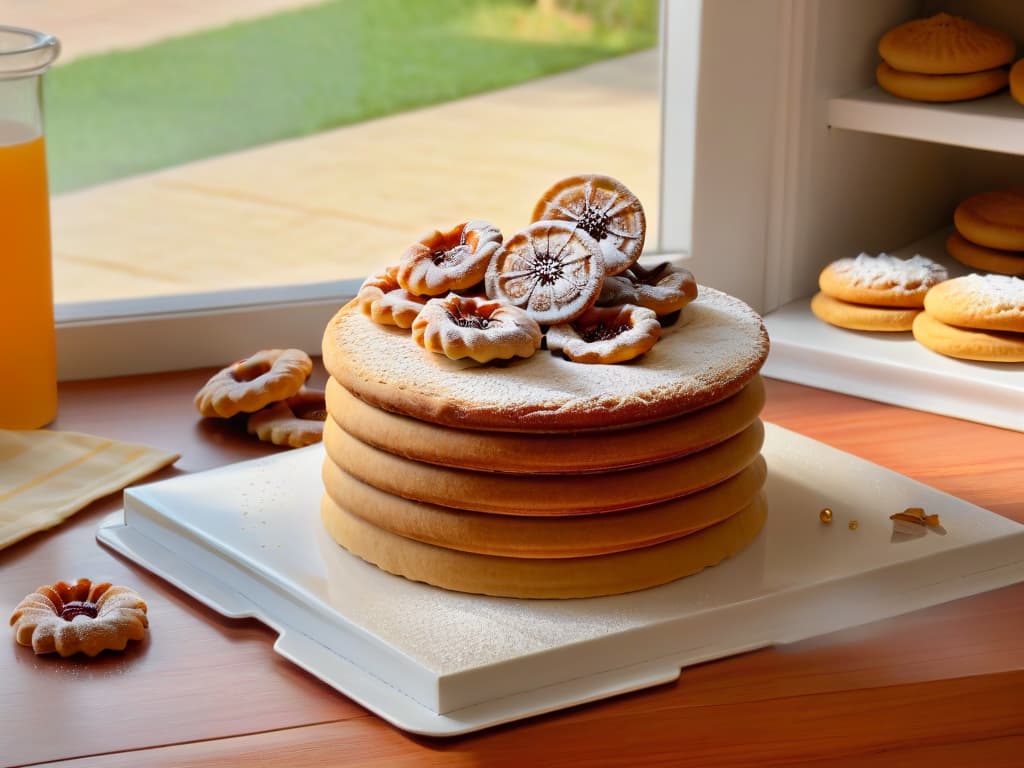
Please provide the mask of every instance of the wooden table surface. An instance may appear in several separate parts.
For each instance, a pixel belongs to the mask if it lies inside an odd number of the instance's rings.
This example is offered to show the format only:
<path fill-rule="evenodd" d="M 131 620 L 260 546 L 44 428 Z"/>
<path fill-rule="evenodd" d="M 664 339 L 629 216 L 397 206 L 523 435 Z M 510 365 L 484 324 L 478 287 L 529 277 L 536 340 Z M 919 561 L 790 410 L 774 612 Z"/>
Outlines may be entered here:
<path fill-rule="evenodd" d="M 445 741 L 406 735 L 272 652 L 274 633 L 256 621 L 226 619 L 94 541 L 96 525 L 120 504 L 116 493 L 96 502 L 60 526 L 0 551 L 0 604 L 9 610 L 39 585 L 79 576 L 135 586 L 148 601 L 151 628 L 146 639 L 120 654 L 108 652 L 93 659 L 38 656 L 11 640 L 0 645 L 0 765 L 55 762 L 70 768 L 97 766 L 323 765 L 512 765 L 831 766 L 1024 766 L 1024 583 L 847 631 L 688 668 L 675 683 Z M 1024 523 L 1024 435 L 770 380 L 766 419 L 882 465 Z M 231 424 L 210 424 L 196 417 L 190 398 L 209 370 L 62 384 L 58 427 L 172 449 L 183 457 L 154 480 L 262 455 L 271 450 L 245 436 Z"/>

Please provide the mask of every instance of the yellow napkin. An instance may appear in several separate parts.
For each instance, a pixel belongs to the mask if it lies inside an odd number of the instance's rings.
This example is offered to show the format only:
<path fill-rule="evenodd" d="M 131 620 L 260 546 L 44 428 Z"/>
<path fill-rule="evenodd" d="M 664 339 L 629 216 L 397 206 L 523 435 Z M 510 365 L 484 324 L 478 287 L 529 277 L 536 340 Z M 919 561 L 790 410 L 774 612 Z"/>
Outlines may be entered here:
<path fill-rule="evenodd" d="M 0 430 L 0 549 L 33 533 L 56 525 L 98 498 L 123 488 L 129 484 L 175 461 L 179 455 L 141 445 L 130 444 L 79 433 L 47 430 L 29 431 Z"/>

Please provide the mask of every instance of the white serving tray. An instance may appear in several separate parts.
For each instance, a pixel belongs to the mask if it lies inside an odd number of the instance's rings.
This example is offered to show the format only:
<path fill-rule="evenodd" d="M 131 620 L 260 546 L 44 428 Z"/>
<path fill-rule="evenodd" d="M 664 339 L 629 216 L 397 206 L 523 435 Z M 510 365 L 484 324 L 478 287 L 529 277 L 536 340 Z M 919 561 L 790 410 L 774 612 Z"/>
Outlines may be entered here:
<path fill-rule="evenodd" d="M 911 333 L 872 333 L 847 330 L 828 325 L 811 314 L 809 297 L 791 302 L 765 316 L 764 321 L 771 340 L 771 351 L 762 372 L 767 376 L 916 409 L 1024 432 L 1024 363 L 1000 364 L 959 360 L 935 353 L 916 342 Z M 944 245 L 948 227 L 906 247 L 891 252 L 904 259 L 919 253 L 945 265 L 951 276 L 967 274 L 969 270 L 946 255 Z"/>
<path fill-rule="evenodd" d="M 454 735 L 674 680 L 683 666 L 861 624 L 1024 580 L 1024 526 L 812 440 L 769 424 L 763 451 L 768 463 L 768 522 L 753 544 L 734 558 L 690 578 L 629 595 L 565 601 L 512 600 L 453 593 L 386 574 L 343 551 L 326 534 L 319 523 L 321 445 L 126 490 L 124 510 L 104 520 L 97 538 L 226 616 L 258 618 L 279 633 L 274 650 L 398 727 L 421 734 Z M 946 532 L 894 538 L 889 515 L 912 505 L 940 515 Z M 817 517 L 823 505 L 834 509 L 834 522 L 824 526 Z"/>

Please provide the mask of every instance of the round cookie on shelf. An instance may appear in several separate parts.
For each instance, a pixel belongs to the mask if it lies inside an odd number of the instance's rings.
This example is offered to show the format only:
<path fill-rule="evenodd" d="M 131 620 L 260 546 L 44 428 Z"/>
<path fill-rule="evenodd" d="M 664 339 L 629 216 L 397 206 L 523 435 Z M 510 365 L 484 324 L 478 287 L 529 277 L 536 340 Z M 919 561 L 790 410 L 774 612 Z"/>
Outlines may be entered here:
<path fill-rule="evenodd" d="M 949 102 L 973 100 L 992 94 L 1006 87 L 1008 80 L 1007 70 L 999 68 L 964 74 L 936 75 L 910 72 L 895 69 L 884 61 L 876 67 L 876 79 L 880 87 L 893 95 L 910 100 L 929 102 Z"/>
<path fill-rule="evenodd" d="M 925 347 L 950 357 L 989 362 L 1024 362 L 1024 280 L 1012 276 L 972 274 L 948 281 L 930 291 L 925 301 L 926 311 L 915 319 L 913 330 L 915 338 Z"/>
<path fill-rule="evenodd" d="M 916 255 L 906 260 L 884 253 L 874 256 L 862 253 L 855 257 L 839 259 L 826 266 L 819 276 L 819 287 L 823 293 L 835 299 L 856 304 L 884 307 L 920 308 L 929 289 L 948 278 L 948 273 L 943 266 L 921 255 Z"/>
<path fill-rule="evenodd" d="M 970 20 L 945 13 L 939 13 L 927 18 L 917 19 L 898 25 L 884 34 L 878 44 L 879 55 L 894 69 L 911 73 L 942 75 L 973 73 L 1004 66 L 1012 61 L 1016 53 L 1016 46 L 1011 36 L 1006 33 Z"/>
<path fill-rule="evenodd" d="M 915 319 L 913 326 L 914 337 L 920 344 L 935 352 L 955 358 L 985 362 L 1008 363 L 1017 363 L 1024 362 L 1024 333 L 1004 333 L 964 328 L 944 323 L 934 318 L 927 312 L 922 312 Z"/>
<path fill-rule="evenodd" d="M 972 274 L 950 280 L 931 290 L 925 298 L 925 308 L 932 317 L 947 324 L 961 327 L 1024 334 L 1024 279 L 1002 275 L 984 275 Z"/>
<path fill-rule="evenodd" d="M 946 240 L 946 249 L 950 256 L 965 265 L 982 271 L 1007 275 L 1024 276 L 1024 251 L 1009 251 L 985 247 L 971 242 L 955 231 L 950 233 Z"/>
<path fill-rule="evenodd" d="M 1009 188 L 978 193 L 960 203 L 953 214 L 956 228 L 963 237 L 973 243 L 990 248 L 1011 251 L 1024 251 L 1024 188 Z"/>
<path fill-rule="evenodd" d="M 856 304 L 839 300 L 819 291 L 812 299 L 810 306 L 813 314 L 821 320 L 835 326 L 852 330 L 876 332 L 901 332 L 910 331 L 915 317 L 921 312 L 920 308 L 881 307 Z"/>
<path fill-rule="evenodd" d="M 1024 106 L 1024 59 L 1020 59 L 1014 64 L 1009 73 L 1009 86 L 1011 95 L 1014 100 Z"/>

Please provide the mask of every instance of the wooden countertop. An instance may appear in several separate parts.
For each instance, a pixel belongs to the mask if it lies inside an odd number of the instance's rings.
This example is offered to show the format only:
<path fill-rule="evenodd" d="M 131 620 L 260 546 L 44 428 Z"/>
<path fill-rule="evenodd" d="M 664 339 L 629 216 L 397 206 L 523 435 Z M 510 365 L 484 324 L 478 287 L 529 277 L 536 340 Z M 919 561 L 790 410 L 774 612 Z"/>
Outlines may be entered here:
<path fill-rule="evenodd" d="M 0 604 L 8 612 L 39 585 L 80 576 L 135 586 L 148 601 L 151 631 L 124 653 L 104 653 L 92 660 L 39 656 L 12 641 L 0 644 L 0 764 L 6 766 L 55 761 L 68 768 L 103 766 L 309 765 L 599 765 L 744 766 L 750 765 L 859 766 L 1024 766 L 1024 583 L 831 635 L 688 668 L 675 683 L 449 740 L 414 737 L 395 729 L 271 651 L 275 633 L 253 620 L 228 620 L 96 543 L 93 533 L 103 517 L 119 507 L 119 493 L 97 501 L 60 526 L 0 551 Z M 771 380 L 765 418 L 879 464 L 1024 523 L 1024 435 Z M 177 464 L 151 479 L 191 472 L 265 454 L 271 450 L 226 424 L 214 425 L 197 418 L 190 399 L 209 370 L 62 384 L 58 427 L 163 447 L 183 454 Z"/>

